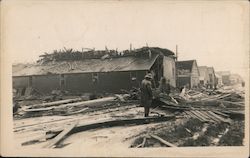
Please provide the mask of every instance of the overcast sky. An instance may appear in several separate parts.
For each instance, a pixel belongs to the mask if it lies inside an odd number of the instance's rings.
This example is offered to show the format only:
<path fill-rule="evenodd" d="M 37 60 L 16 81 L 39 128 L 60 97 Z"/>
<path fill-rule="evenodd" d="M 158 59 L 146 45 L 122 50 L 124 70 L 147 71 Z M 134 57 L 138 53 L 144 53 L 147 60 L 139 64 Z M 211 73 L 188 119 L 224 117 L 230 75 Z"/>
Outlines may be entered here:
<path fill-rule="evenodd" d="M 134 48 L 145 46 L 147 42 L 149 46 L 166 48 L 175 51 L 176 44 L 178 45 L 179 55 L 179 60 L 183 60 L 196 59 L 200 66 L 206 65 L 214 67 L 216 71 L 225 70 L 231 70 L 231 72 L 237 72 L 244 76 L 246 70 L 248 66 L 249 36 L 249 11 L 249 2 L 245 1 L 223 1 L 219 2 L 213 1 L 192 1 L 186 2 L 179 1 L 175 2 L 171 1 L 93 1 L 32 1 L 32 3 L 28 1 L 5 1 L 3 16 L 4 42 L 3 44 L 4 52 L 10 55 L 12 62 L 29 62 L 36 61 L 39 55 L 45 52 L 50 52 L 55 49 L 70 48 L 81 50 L 82 47 L 102 49 L 106 46 L 110 49 L 114 49 L 118 48 L 118 50 L 129 49 L 130 42 Z"/>

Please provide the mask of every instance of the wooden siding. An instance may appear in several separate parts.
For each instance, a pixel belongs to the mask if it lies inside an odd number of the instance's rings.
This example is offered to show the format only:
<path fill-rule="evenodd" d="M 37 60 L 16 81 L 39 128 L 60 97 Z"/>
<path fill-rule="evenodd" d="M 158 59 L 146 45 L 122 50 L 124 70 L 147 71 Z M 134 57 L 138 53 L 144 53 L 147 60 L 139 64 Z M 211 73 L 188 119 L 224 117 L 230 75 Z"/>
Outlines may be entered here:
<path fill-rule="evenodd" d="M 70 74 L 58 75 L 46 75 L 32 76 L 32 87 L 44 94 L 49 94 L 52 90 L 59 89 L 66 90 L 73 93 L 105 93 L 103 92 L 110 93 L 121 93 L 121 89 L 129 90 L 133 87 L 140 87 L 141 82 L 144 78 L 146 71 L 128 71 L 126 72 L 117 72 L 95 73 L 98 77 L 97 83 L 93 82 L 93 73 Z M 29 75 L 24 77 L 13 77 L 13 88 L 25 88 L 29 86 Z M 62 76 L 64 79 L 64 86 L 61 85 Z M 132 80 L 133 77 L 136 80 Z"/>
<path fill-rule="evenodd" d="M 174 59 L 173 59 L 169 57 L 164 56 L 163 63 L 163 75 L 165 78 L 170 80 L 170 84 L 174 87 L 176 87 L 176 68 Z"/>
<path fill-rule="evenodd" d="M 191 88 L 197 87 L 200 81 L 199 80 L 199 72 L 198 67 L 196 62 L 194 62 L 192 67 L 191 78 L 191 86 L 190 84 Z"/>

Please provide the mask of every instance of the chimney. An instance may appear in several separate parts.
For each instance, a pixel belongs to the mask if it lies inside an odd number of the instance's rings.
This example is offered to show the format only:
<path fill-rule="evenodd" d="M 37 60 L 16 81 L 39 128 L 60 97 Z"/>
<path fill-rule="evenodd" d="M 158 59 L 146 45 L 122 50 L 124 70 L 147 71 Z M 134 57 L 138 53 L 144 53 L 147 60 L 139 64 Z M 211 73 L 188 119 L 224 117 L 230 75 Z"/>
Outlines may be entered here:
<path fill-rule="evenodd" d="M 148 58 L 151 59 L 152 55 L 152 53 L 150 49 L 148 51 Z"/>
<path fill-rule="evenodd" d="M 130 51 L 132 51 L 132 44 L 130 42 Z"/>

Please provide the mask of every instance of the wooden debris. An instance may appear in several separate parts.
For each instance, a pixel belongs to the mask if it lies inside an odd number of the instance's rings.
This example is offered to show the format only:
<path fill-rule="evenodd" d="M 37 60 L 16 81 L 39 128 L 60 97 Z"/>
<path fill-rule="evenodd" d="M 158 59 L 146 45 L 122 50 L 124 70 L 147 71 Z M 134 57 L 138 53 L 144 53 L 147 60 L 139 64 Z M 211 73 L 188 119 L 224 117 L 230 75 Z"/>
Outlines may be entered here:
<path fill-rule="evenodd" d="M 171 99 L 177 104 L 179 103 L 177 102 L 175 98 L 174 100 L 174 98 L 170 96 Z"/>
<path fill-rule="evenodd" d="M 203 115 L 207 116 L 212 122 L 215 122 L 220 123 L 221 121 L 215 118 L 215 117 L 208 114 L 207 111 L 200 111 Z"/>
<path fill-rule="evenodd" d="M 218 119 L 223 122 L 227 123 L 231 123 L 231 120 L 229 119 L 225 119 L 217 115 L 211 111 L 208 111 L 208 113 L 215 117 L 217 119 Z"/>
<path fill-rule="evenodd" d="M 168 142 L 165 140 L 161 138 L 160 137 L 153 134 L 150 134 L 151 137 L 158 140 L 159 141 L 164 144 L 170 147 L 177 147 L 177 146 L 169 142 Z"/>
<path fill-rule="evenodd" d="M 53 139 L 52 140 L 48 142 L 49 143 L 45 145 L 44 148 L 52 148 L 53 147 L 58 143 L 72 130 L 77 124 L 78 123 L 74 123 L 72 124 L 65 129 Z"/>
<path fill-rule="evenodd" d="M 211 118 L 203 113 L 203 112 L 196 110 L 194 111 L 199 114 L 202 118 L 206 120 L 206 122 L 213 122 L 215 121 L 211 120 Z"/>
<path fill-rule="evenodd" d="M 57 101 L 44 103 L 39 104 L 29 105 L 31 109 L 32 108 L 47 107 L 52 106 L 59 105 L 67 103 L 80 101 L 83 99 L 79 98 L 74 98 L 76 99 L 69 99 Z"/>
<path fill-rule="evenodd" d="M 43 111 L 56 110 L 64 108 L 75 107 L 83 107 L 87 106 L 85 107 L 94 106 L 99 106 L 105 104 L 110 103 L 115 101 L 116 97 L 105 97 L 107 98 L 102 98 L 93 100 L 85 101 L 73 103 L 63 104 L 55 106 L 53 106 L 45 108 L 40 108 L 28 109 L 24 109 L 25 112 L 38 112 Z"/>
<path fill-rule="evenodd" d="M 140 144 L 135 147 L 137 148 L 142 147 L 143 148 L 146 142 L 146 137 L 144 137 L 143 140 L 144 141 Z"/>
<path fill-rule="evenodd" d="M 173 115 L 167 115 L 169 116 L 155 117 L 145 117 L 141 118 L 125 119 L 113 120 L 97 122 L 89 124 L 80 124 L 80 123 L 69 133 L 71 134 L 88 130 L 93 129 L 102 128 L 106 128 L 118 126 L 132 125 L 149 124 L 149 123 L 162 122 L 170 120 L 175 118 L 175 116 Z M 61 132 L 57 130 L 52 132 Z"/>

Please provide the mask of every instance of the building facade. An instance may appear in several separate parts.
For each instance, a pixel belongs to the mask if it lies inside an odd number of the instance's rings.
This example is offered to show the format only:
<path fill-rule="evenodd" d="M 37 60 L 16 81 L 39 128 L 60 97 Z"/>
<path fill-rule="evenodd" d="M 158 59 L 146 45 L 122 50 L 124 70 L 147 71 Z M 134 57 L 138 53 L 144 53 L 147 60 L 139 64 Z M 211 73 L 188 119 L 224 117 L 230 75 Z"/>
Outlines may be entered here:
<path fill-rule="evenodd" d="M 177 86 L 180 87 L 186 86 L 186 87 L 190 88 L 194 88 L 198 87 L 199 83 L 199 75 L 200 77 L 198 66 L 196 60 L 189 60 L 185 61 L 178 61 L 176 62 L 177 74 Z"/>
<path fill-rule="evenodd" d="M 147 73 L 151 72 L 154 75 L 153 86 L 157 87 L 159 84 L 159 80 L 164 76 L 170 80 L 172 86 L 175 86 L 175 62 L 174 53 L 168 50 L 154 47 L 138 49 L 134 54 L 128 56 L 124 56 L 102 59 L 90 59 L 49 62 L 45 64 L 36 64 L 22 65 L 24 64 L 13 65 L 13 89 L 24 89 L 30 87 L 43 94 L 48 94 L 55 90 L 63 90 L 75 93 L 119 93 L 123 90 L 129 90 L 134 87 L 139 88 L 142 80 Z"/>

